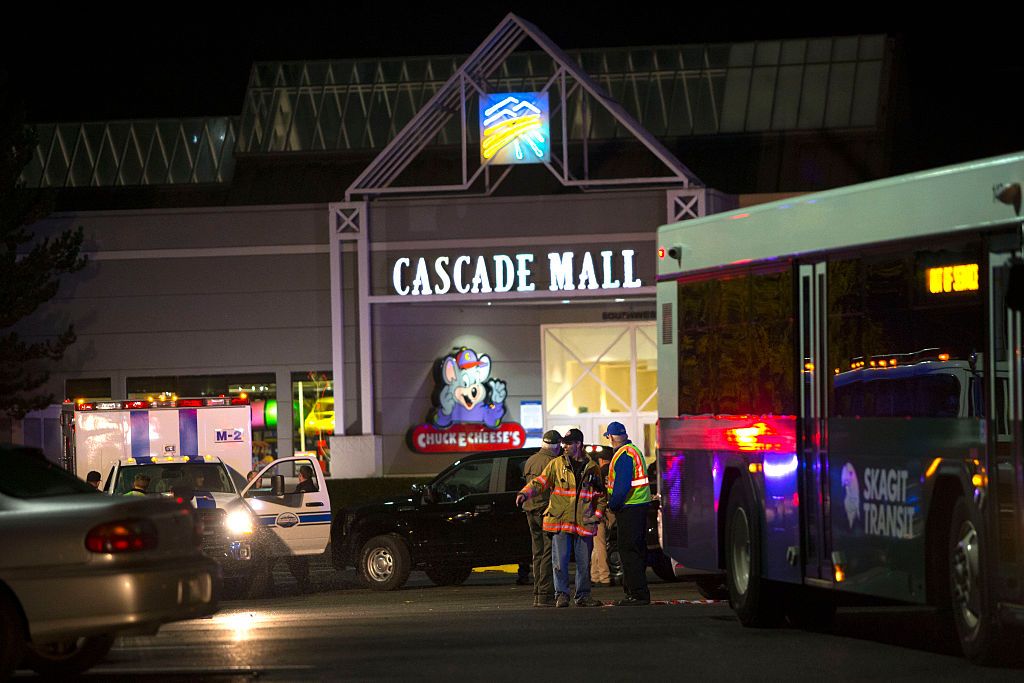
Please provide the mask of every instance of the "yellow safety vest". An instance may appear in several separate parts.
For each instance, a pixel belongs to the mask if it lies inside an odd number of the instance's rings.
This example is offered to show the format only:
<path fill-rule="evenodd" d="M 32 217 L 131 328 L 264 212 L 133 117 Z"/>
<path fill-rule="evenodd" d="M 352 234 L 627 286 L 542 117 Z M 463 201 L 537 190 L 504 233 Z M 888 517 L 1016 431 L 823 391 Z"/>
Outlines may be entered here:
<path fill-rule="evenodd" d="M 629 456 L 632 460 L 633 478 L 631 484 L 631 490 L 624 505 L 633 505 L 647 503 L 651 500 L 651 494 L 646 469 L 644 456 L 638 447 L 630 441 L 620 447 L 613 456 L 609 466 L 608 487 L 610 493 L 614 488 L 615 482 L 616 462 L 620 456 Z"/>

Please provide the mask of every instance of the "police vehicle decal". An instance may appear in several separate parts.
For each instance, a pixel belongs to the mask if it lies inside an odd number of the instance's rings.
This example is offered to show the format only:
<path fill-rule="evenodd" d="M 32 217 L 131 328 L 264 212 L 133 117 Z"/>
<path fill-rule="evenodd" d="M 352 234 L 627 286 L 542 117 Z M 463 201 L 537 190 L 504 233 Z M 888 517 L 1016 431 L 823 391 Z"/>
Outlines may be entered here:
<path fill-rule="evenodd" d="M 283 528 L 290 528 L 296 526 L 304 526 L 326 524 L 330 524 L 331 520 L 331 513 L 301 513 L 297 515 L 294 513 L 287 512 L 279 514 L 260 515 L 259 520 L 261 526 L 271 527 L 272 526 L 280 526 Z M 297 516 L 299 523 L 283 524 L 280 523 L 280 518 L 287 516 L 285 515 Z M 289 517 L 287 521 L 291 521 Z"/>

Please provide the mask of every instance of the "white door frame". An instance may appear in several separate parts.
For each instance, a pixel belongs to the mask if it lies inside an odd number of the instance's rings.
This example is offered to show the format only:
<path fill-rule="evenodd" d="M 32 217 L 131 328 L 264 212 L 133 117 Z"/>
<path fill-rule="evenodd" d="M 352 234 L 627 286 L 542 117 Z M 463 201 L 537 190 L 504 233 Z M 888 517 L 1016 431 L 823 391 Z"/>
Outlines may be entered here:
<path fill-rule="evenodd" d="M 545 376 L 547 371 L 546 354 L 546 336 L 548 330 L 570 328 L 589 328 L 606 327 L 623 328 L 623 334 L 630 333 L 630 373 L 631 383 L 628 403 L 592 372 L 593 368 L 608 351 L 623 338 L 620 334 L 603 350 L 594 363 L 587 364 L 580 360 L 576 353 L 557 340 L 583 367 L 583 371 L 570 388 L 570 393 L 586 376 L 591 376 L 602 385 L 619 401 L 631 410 L 625 413 L 593 412 L 571 415 L 548 411 L 549 401 L 546 376 L 542 379 L 542 405 L 545 428 L 556 423 L 560 425 L 578 423 L 588 441 L 595 443 L 601 443 L 601 435 L 591 430 L 598 430 L 597 424 L 615 420 L 623 422 L 631 436 L 640 436 L 641 425 L 657 421 L 656 400 L 654 410 L 639 412 L 640 402 L 637 392 L 637 336 L 646 326 L 654 330 L 657 324 L 653 321 L 612 321 L 596 323 L 558 323 L 541 325 L 541 363 Z M 558 398 L 559 404 L 566 398 L 565 394 Z M 643 399 L 653 399 L 649 396 Z M 644 402 L 649 405 L 650 400 Z"/>

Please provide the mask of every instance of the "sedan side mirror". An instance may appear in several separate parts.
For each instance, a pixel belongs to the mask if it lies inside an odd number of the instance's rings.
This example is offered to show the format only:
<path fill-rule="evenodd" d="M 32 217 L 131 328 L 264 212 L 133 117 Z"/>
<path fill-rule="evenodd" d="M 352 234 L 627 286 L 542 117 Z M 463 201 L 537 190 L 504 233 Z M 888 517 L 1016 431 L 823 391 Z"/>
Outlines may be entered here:
<path fill-rule="evenodd" d="M 285 490 L 284 475 L 273 475 L 271 478 L 271 495 L 279 497 L 285 495 Z"/>

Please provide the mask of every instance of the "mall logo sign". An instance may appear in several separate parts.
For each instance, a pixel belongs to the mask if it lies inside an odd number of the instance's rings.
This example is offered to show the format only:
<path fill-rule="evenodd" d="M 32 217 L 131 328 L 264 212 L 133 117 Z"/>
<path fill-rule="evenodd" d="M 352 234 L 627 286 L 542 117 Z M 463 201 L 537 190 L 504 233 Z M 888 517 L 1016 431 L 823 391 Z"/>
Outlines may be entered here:
<path fill-rule="evenodd" d="M 532 252 L 471 257 L 467 255 L 437 257 L 432 259 L 417 258 L 414 265 L 412 259 L 407 257 L 397 258 L 392 268 L 392 282 L 394 293 L 403 296 L 445 295 L 450 293 L 469 294 L 485 293 L 528 292 L 537 289 L 533 277 L 535 258 Z M 635 276 L 635 250 L 623 249 L 617 253 L 611 250 L 600 251 L 596 258 L 590 250 L 579 254 L 572 251 L 547 253 L 548 291 L 601 290 L 642 287 L 642 281 Z"/>
<path fill-rule="evenodd" d="M 500 165 L 539 163 L 548 163 L 551 159 L 548 93 L 490 93 L 480 96 L 480 111 L 481 164 Z"/>
<path fill-rule="evenodd" d="M 424 453 L 468 452 L 523 447 L 526 437 L 524 428 L 517 423 L 503 422 L 506 411 L 507 386 L 504 381 L 491 377 L 491 361 L 488 355 L 479 355 L 472 349 L 461 347 L 439 361 L 437 366 L 438 386 L 436 405 L 431 411 L 427 423 L 413 427 L 410 437 L 413 450 Z"/>

